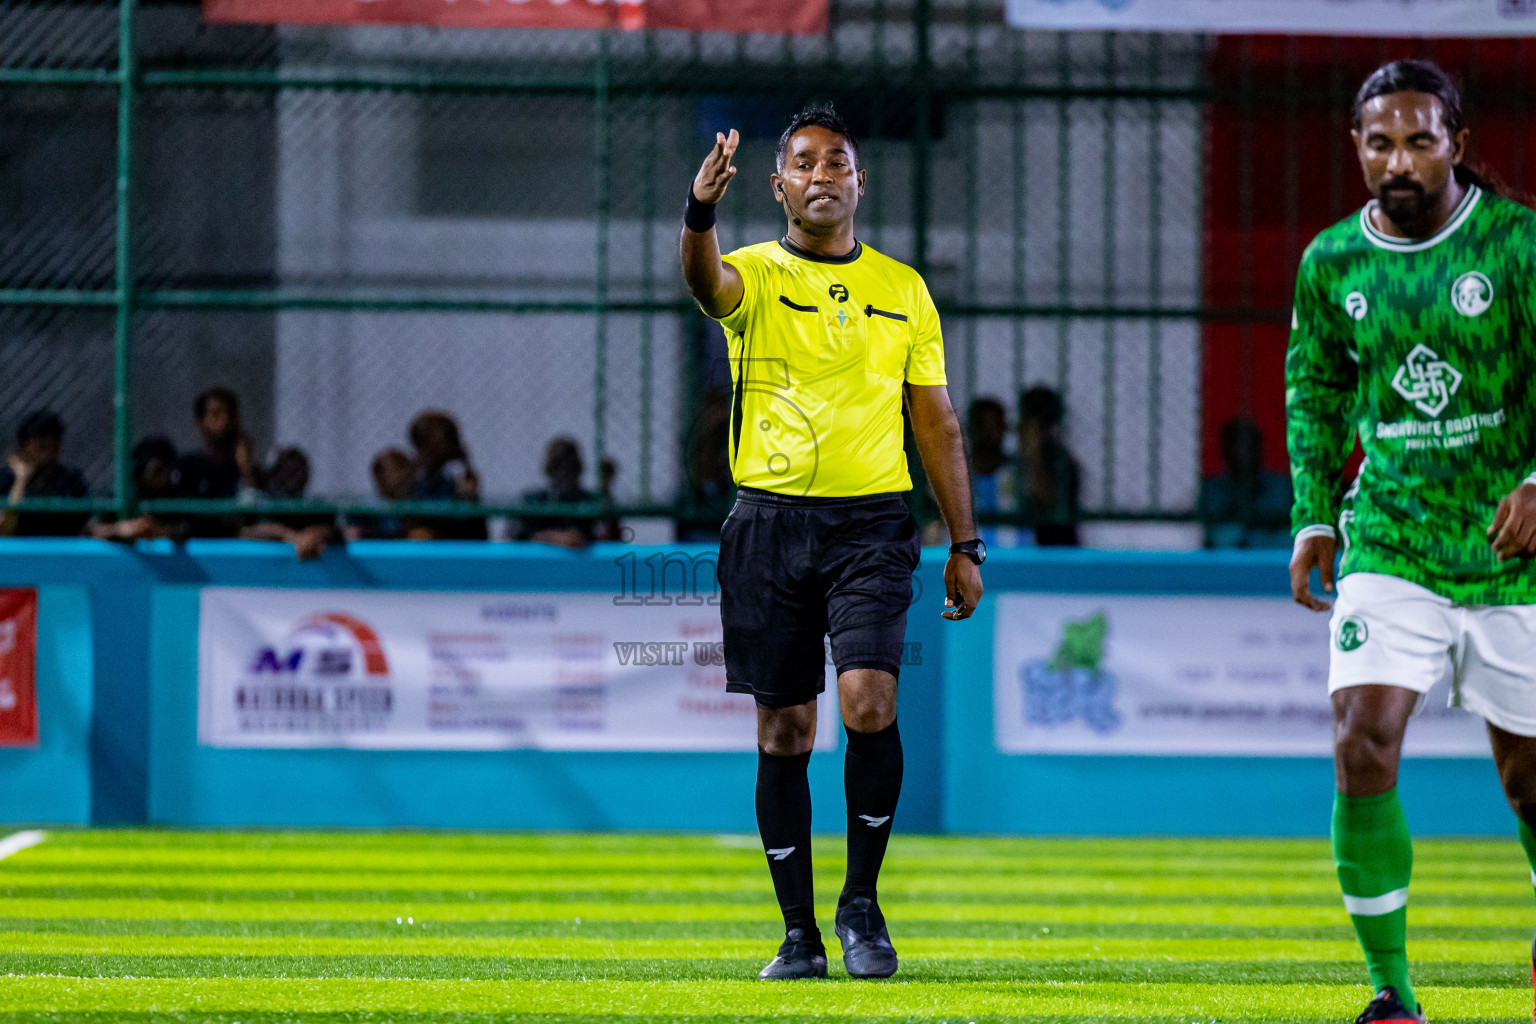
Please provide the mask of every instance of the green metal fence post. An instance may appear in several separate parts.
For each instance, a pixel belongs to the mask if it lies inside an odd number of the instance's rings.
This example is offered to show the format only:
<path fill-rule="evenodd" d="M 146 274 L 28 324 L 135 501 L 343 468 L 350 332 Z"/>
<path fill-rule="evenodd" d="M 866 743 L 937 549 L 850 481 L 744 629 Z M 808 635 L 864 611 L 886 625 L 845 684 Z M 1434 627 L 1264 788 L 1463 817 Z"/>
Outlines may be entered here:
<path fill-rule="evenodd" d="M 132 394 L 132 346 L 135 287 L 132 254 L 132 121 L 135 96 L 135 71 L 133 21 L 135 0 L 119 0 L 117 144 L 115 194 L 116 239 L 115 265 L 114 380 L 114 491 L 120 514 L 125 518 L 132 516 L 136 499 L 130 454 L 133 425 Z"/>

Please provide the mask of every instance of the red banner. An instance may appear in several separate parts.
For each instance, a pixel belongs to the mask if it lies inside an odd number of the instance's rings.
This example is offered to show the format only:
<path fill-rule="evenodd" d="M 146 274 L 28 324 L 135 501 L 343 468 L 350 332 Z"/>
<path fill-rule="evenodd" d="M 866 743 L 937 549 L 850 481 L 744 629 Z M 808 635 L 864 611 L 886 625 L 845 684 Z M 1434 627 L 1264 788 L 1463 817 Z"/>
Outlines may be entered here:
<path fill-rule="evenodd" d="M 622 28 L 628 30 L 659 28 L 740 33 L 787 34 L 820 34 L 827 29 L 829 0 L 204 0 L 204 19 L 211 21 L 271 23 L 415 24 L 450 27 Z"/>
<path fill-rule="evenodd" d="M 38 721 L 35 686 L 37 595 L 33 589 L 0 589 L 0 746 L 32 746 L 38 743 Z"/>

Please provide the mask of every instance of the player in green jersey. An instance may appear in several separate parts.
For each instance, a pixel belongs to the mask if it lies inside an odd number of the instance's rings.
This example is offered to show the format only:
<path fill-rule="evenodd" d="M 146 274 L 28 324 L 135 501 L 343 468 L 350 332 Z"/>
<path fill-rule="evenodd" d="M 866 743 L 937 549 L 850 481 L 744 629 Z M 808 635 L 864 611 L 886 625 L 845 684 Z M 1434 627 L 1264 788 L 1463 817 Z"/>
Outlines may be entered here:
<path fill-rule="evenodd" d="M 1296 601 L 1319 612 L 1330 609 L 1308 589 L 1313 568 L 1331 591 L 1338 544 L 1345 551 L 1332 618 L 1330 682 L 1335 725 L 1336 796 L 1332 824 L 1335 859 L 1346 906 L 1365 952 L 1375 995 L 1358 1022 L 1423 1021 L 1409 981 L 1404 941 L 1412 843 L 1395 784 L 1405 727 L 1427 691 L 1450 670 L 1454 702 L 1486 718 L 1499 773 L 1536 878 L 1536 506 L 1536 213 L 1491 191 L 1464 163 L 1469 138 L 1456 85 L 1428 61 L 1398 61 L 1376 71 L 1355 98 L 1353 137 L 1373 202 L 1318 236 L 1303 256 L 1286 367 L 1288 438 L 1295 488 L 1292 584 Z M 1367 459 L 1348 493 L 1339 481 L 1356 433 Z"/>

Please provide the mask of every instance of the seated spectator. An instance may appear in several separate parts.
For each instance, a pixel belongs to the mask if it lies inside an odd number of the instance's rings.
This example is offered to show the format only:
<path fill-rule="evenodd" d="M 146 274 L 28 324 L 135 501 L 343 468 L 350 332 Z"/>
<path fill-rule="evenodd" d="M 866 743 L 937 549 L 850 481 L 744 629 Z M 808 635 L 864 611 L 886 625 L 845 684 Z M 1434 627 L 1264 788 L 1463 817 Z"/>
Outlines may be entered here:
<path fill-rule="evenodd" d="M 1000 494 L 1000 488 L 1012 486 L 1014 465 L 1004 449 L 1007 433 L 1007 413 L 1001 402 L 992 397 L 980 397 L 971 402 L 967 412 L 967 427 L 974 494 L 974 510 L 978 518 L 1017 511 L 1010 492 Z M 989 547 L 1017 545 L 1017 528 L 982 523 L 978 527 L 980 536 Z"/>
<path fill-rule="evenodd" d="M 543 469 L 549 485 L 544 488 L 525 493 L 522 500 L 525 505 L 571 504 L 597 502 L 611 503 L 611 486 L 618 469 L 613 459 L 605 459 L 601 467 L 601 494 L 586 492 L 580 483 L 584 466 L 577 441 L 566 436 L 552 439 L 547 448 Z M 573 548 L 585 547 L 595 540 L 618 540 L 620 532 L 617 520 L 610 516 L 594 519 L 553 514 L 548 516 L 531 516 L 520 520 L 513 538 Z"/>
<path fill-rule="evenodd" d="M 254 447 L 241 422 L 238 398 L 231 390 L 217 386 L 198 395 L 194 403 L 195 423 L 205 445 L 201 451 L 183 455 L 179 467 L 181 496 L 193 498 L 227 499 L 236 497 L 242 488 L 254 491 L 260 488 L 260 471 L 253 454 Z"/>
<path fill-rule="evenodd" d="M 446 413 L 429 409 L 418 414 L 410 424 L 408 436 L 415 453 L 411 498 L 419 500 L 458 501 L 478 503 L 480 499 L 479 479 L 471 465 L 456 422 Z M 485 519 L 477 517 L 439 517 L 419 520 L 419 527 L 436 539 L 486 540 L 488 535 Z"/>
<path fill-rule="evenodd" d="M 263 515 L 259 522 L 241 528 L 240 537 L 247 539 L 283 541 L 292 545 L 299 560 L 311 560 L 319 557 L 327 547 L 342 540 L 333 515 L 317 513 Z M 304 452 L 297 448 L 285 448 L 278 451 L 266 473 L 265 495 L 275 499 L 298 500 L 305 496 L 310 476 L 310 464 Z"/>
<path fill-rule="evenodd" d="M 86 498 L 90 491 L 80 471 L 61 463 L 64 428 L 61 418 L 51 411 L 39 410 L 26 415 L 17 429 L 15 447 L 8 457 L 6 466 L 0 469 L 0 491 L 7 505 L 14 505 L 27 498 Z M 79 534 L 89 518 L 88 514 L 67 513 L 63 514 L 24 513 L 8 509 L 0 517 L 0 535 L 33 536 L 71 536 Z"/>
<path fill-rule="evenodd" d="M 141 440 L 132 451 L 131 455 L 135 493 L 141 501 L 175 497 L 179 491 L 178 471 L 179 459 L 174 445 L 165 437 L 154 436 Z M 185 520 L 144 514 L 129 520 L 100 519 L 91 522 L 87 529 L 89 534 L 95 538 L 128 542 L 145 539 L 166 538 L 181 541 L 190 533 L 190 526 Z"/>
<path fill-rule="evenodd" d="M 397 448 L 386 448 L 378 453 L 372 461 L 370 471 L 377 496 L 386 501 L 404 501 L 411 499 L 414 482 L 415 466 L 409 455 Z M 346 532 L 347 540 L 378 539 L 431 539 L 431 532 L 408 519 L 391 513 L 349 515 Z"/>
<path fill-rule="evenodd" d="M 678 505 L 679 540 L 686 542 L 718 542 L 721 526 L 735 500 L 736 489 L 731 470 L 729 450 L 730 438 L 731 392 L 716 388 L 706 393 L 701 401 L 690 437 L 686 464 L 689 485 Z"/>
<path fill-rule="evenodd" d="M 1292 544 L 1289 519 L 1292 502 L 1291 482 L 1288 475 L 1267 470 L 1263 466 L 1264 439 L 1262 429 L 1253 420 L 1242 418 L 1225 423 L 1221 433 L 1221 446 L 1226 472 L 1202 482 L 1199 499 L 1199 513 L 1205 528 L 1205 543 L 1207 548 L 1289 548 Z"/>
<path fill-rule="evenodd" d="M 1047 546 L 1078 546 L 1078 525 L 1080 518 L 1080 466 L 1062 441 L 1065 406 L 1058 391 L 1038 385 L 1020 394 L 1020 416 L 1017 428 L 1018 453 L 1015 459 L 1000 466 L 996 488 L 998 512 L 1015 514 L 1021 526 L 1018 542 Z"/>

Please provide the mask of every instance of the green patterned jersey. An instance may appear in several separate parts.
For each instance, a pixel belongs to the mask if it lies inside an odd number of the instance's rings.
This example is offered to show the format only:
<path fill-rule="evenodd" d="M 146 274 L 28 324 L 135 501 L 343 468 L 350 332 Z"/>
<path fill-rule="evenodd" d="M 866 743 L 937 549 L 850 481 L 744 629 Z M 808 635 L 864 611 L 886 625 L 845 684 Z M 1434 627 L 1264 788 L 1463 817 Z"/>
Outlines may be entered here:
<path fill-rule="evenodd" d="M 1528 478 L 1536 483 L 1536 223 L 1536 212 L 1473 187 L 1442 230 L 1427 240 L 1392 239 L 1373 228 L 1368 208 L 1319 234 L 1302 258 L 1286 365 L 1288 441 L 1295 495 L 1293 526 L 1298 534 L 1339 528 L 1346 548 L 1342 572 L 1376 572 L 1410 580 L 1452 600 L 1472 604 L 1536 604 L 1536 566 L 1528 559 L 1499 564 L 1485 533 L 1500 500 Z M 1348 493 L 1339 478 L 1357 434 L 1367 458 Z"/>

